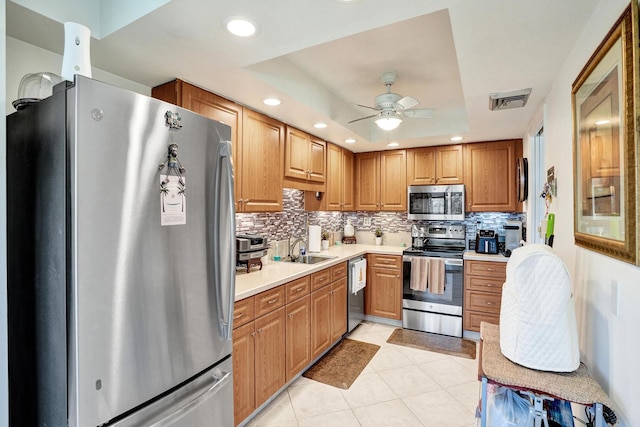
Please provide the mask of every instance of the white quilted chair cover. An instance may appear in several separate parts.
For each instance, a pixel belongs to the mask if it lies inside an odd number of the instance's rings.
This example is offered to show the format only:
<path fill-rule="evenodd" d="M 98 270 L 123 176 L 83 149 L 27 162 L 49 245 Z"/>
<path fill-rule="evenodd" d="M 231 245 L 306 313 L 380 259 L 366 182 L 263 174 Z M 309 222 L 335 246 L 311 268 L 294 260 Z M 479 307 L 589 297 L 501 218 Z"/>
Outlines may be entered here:
<path fill-rule="evenodd" d="M 523 246 L 514 250 L 507 264 L 506 281 L 503 288 L 500 317 L 500 348 L 504 356 L 516 363 L 532 369 L 557 372 L 572 372 L 579 367 L 579 351 L 576 321 L 569 274 L 565 265 L 549 246 L 541 244 L 532 244 Z"/>

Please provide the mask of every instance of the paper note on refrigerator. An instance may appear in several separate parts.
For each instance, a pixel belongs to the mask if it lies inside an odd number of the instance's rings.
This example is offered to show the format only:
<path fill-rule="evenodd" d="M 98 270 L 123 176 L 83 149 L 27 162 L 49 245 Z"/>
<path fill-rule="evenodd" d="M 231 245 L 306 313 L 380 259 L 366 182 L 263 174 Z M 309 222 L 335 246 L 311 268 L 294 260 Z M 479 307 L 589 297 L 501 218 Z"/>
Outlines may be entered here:
<path fill-rule="evenodd" d="M 161 226 L 178 225 L 186 224 L 186 192 L 185 194 L 186 183 L 184 177 L 160 175 Z"/>

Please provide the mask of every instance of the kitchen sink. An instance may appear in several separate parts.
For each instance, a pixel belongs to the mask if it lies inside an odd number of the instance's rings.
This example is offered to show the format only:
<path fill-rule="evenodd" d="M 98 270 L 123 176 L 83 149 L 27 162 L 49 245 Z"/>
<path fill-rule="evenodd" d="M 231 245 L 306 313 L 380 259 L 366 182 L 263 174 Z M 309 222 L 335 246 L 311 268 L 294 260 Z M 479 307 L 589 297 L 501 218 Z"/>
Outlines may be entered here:
<path fill-rule="evenodd" d="M 332 259 L 336 258 L 336 256 L 329 256 L 309 255 L 304 255 L 299 257 L 294 260 L 290 260 L 290 262 L 302 263 L 307 264 L 314 264 Z"/>

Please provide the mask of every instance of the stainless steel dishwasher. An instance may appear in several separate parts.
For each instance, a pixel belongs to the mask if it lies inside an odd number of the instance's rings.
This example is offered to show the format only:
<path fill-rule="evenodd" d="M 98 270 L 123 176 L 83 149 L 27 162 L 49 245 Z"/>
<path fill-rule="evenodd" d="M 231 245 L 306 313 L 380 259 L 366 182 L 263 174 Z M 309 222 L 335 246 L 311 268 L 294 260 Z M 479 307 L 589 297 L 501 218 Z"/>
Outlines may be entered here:
<path fill-rule="evenodd" d="M 366 285 L 366 258 L 360 256 L 349 260 L 348 278 L 349 282 L 348 291 L 348 333 L 351 333 L 355 327 L 359 325 L 364 319 L 365 315 L 364 308 L 364 296 Z"/>

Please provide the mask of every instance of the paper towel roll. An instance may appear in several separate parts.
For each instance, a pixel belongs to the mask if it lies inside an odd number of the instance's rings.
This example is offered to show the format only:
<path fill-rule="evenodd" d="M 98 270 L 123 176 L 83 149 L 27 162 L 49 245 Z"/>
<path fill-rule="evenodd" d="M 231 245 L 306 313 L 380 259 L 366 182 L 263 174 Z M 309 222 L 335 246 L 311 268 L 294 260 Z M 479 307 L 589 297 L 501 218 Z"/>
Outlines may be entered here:
<path fill-rule="evenodd" d="M 316 225 L 310 225 L 309 227 L 308 252 L 321 252 L 321 227 Z"/>

